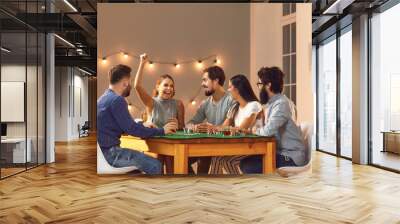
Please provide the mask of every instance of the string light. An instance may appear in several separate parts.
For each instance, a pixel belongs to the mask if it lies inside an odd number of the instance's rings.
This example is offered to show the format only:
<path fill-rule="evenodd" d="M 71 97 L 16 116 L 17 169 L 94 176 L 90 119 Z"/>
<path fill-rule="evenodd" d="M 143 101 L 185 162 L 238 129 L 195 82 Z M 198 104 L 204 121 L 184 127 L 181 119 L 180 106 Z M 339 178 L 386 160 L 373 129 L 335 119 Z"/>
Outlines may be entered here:
<path fill-rule="evenodd" d="M 197 102 L 196 103 L 196 99 L 202 89 L 202 85 L 201 87 L 200 85 L 196 92 L 193 96 L 192 99 L 191 97 L 189 103 L 193 106 L 195 106 Z"/>
<path fill-rule="evenodd" d="M 155 64 L 166 65 L 171 65 L 178 69 L 179 67 L 180 69 L 181 65 L 187 64 L 191 64 L 196 63 L 196 66 L 201 69 L 204 65 L 205 63 L 204 62 L 209 60 L 211 59 L 216 64 L 220 64 L 221 62 L 219 58 L 216 57 L 218 56 L 214 54 L 206 57 L 201 58 L 197 60 L 192 60 L 180 61 L 179 63 L 175 62 L 161 61 L 150 61 L 150 67 L 154 67 Z M 101 58 L 104 65 L 106 62 L 106 58 L 113 56 L 111 55 L 120 54 L 125 59 L 126 59 L 130 56 L 136 59 L 140 60 L 140 56 L 123 51 L 120 51 L 106 55 Z"/>
<path fill-rule="evenodd" d="M 203 62 L 210 61 L 215 63 L 213 64 L 221 64 L 221 60 L 217 57 L 218 56 L 214 54 L 206 57 L 201 58 L 198 60 L 192 60 L 180 61 L 179 63 L 175 62 L 161 61 L 150 61 L 149 59 L 149 68 L 152 69 L 154 68 L 155 64 L 174 66 L 178 70 L 182 65 L 195 63 L 197 67 L 201 69 L 204 65 L 205 63 Z M 112 53 L 101 57 L 102 64 L 105 65 L 107 62 L 107 58 L 120 53 L 121 54 L 123 58 L 128 58 L 129 55 L 133 58 L 140 60 L 140 56 L 130 53 L 122 51 L 117 51 L 119 52 Z M 197 103 L 195 99 L 199 94 L 202 88 L 200 86 L 198 90 L 194 96 L 189 102 L 194 107 Z M 129 105 L 129 110 L 133 107 Z"/>
<path fill-rule="evenodd" d="M 204 67 L 203 66 L 203 64 L 202 60 L 199 60 L 197 63 L 197 67 L 200 68 Z"/>

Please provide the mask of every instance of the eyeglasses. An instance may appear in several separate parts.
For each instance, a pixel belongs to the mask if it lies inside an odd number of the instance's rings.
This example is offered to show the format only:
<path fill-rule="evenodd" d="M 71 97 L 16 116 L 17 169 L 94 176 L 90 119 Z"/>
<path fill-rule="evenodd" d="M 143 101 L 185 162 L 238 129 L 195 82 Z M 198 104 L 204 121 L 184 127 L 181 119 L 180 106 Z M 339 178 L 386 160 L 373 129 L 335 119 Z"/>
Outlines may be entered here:
<path fill-rule="evenodd" d="M 260 89 L 265 85 L 261 82 L 257 82 L 256 84 L 259 89 Z"/>

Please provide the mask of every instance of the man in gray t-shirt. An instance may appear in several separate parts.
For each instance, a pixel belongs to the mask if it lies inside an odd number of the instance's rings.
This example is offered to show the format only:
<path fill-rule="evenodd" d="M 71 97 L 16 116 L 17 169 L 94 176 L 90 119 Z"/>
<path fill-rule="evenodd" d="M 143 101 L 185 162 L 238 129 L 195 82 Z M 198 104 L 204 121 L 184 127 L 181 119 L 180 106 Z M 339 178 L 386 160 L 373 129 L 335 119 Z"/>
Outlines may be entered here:
<path fill-rule="evenodd" d="M 225 74 L 222 68 L 218 66 L 213 66 L 204 70 L 202 81 L 202 86 L 205 91 L 205 95 L 209 97 L 201 104 L 195 115 L 189 122 L 196 125 L 195 128 L 200 132 L 207 132 L 211 128 L 216 125 L 222 125 L 226 117 L 228 111 L 235 102 L 232 98 L 230 94 L 225 91 L 223 87 L 225 80 Z M 192 163 L 198 161 L 198 173 L 205 174 L 203 173 L 208 173 L 211 157 L 206 157 L 198 158 L 194 157 L 189 160 L 191 164 Z"/>
<path fill-rule="evenodd" d="M 202 86 L 205 91 L 205 95 L 209 97 L 201 104 L 195 115 L 189 122 L 195 124 L 201 131 L 206 132 L 206 127 L 213 125 L 222 125 L 226 117 L 227 112 L 234 103 L 235 102 L 232 98 L 230 94 L 225 91 L 223 87 L 225 80 L 225 75 L 223 69 L 218 66 L 213 66 L 204 70 L 202 81 Z"/>
<path fill-rule="evenodd" d="M 208 97 L 200 106 L 195 115 L 189 122 L 195 124 L 200 124 L 204 121 L 206 120 L 208 124 L 217 125 L 222 125 L 226 118 L 227 112 L 234 102 L 230 94 L 225 92 L 221 99 L 219 99 L 216 103 L 214 97 L 212 96 Z"/>

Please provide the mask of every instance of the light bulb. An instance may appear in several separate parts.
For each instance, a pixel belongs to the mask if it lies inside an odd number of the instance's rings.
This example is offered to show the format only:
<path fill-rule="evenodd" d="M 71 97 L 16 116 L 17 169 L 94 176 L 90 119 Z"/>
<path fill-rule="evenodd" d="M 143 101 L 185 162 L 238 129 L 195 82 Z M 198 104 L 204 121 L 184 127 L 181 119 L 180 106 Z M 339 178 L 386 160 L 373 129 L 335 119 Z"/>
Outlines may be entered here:
<path fill-rule="evenodd" d="M 106 57 L 103 57 L 102 59 L 102 63 L 105 64 L 107 63 L 107 61 Z"/>
<path fill-rule="evenodd" d="M 194 105 L 196 105 L 196 101 L 194 100 L 192 100 L 191 104 Z"/>
<path fill-rule="evenodd" d="M 124 58 L 128 58 L 128 54 L 127 53 L 123 53 Z"/>
<path fill-rule="evenodd" d="M 197 63 L 197 67 L 200 68 L 204 67 L 203 66 L 203 63 L 200 59 Z"/>
<path fill-rule="evenodd" d="M 220 63 L 221 65 L 221 60 L 217 58 L 217 59 L 214 60 L 214 63 L 219 65 Z"/>
<path fill-rule="evenodd" d="M 175 68 L 179 68 L 180 66 L 180 64 L 176 63 L 174 64 Z"/>
<path fill-rule="evenodd" d="M 154 67 L 154 64 L 151 60 L 149 63 L 149 67 L 152 68 Z"/>

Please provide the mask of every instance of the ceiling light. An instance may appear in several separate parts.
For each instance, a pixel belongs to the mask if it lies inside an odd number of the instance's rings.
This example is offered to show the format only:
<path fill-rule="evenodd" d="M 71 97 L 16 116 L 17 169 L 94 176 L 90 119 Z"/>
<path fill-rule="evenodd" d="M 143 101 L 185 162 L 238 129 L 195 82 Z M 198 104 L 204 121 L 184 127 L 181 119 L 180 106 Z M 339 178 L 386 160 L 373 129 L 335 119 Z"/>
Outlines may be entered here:
<path fill-rule="evenodd" d="M 78 10 L 67 0 L 63 0 L 65 4 L 67 4 L 74 12 L 78 12 Z"/>
<path fill-rule="evenodd" d="M 89 72 L 78 67 L 78 71 L 79 70 L 84 73 L 90 76 L 93 75 L 93 74 Z"/>
<path fill-rule="evenodd" d="M 7 53 L 10 53 L 12 51 L 4 47 L 1 47 L 1 51 L 3 51 Z"/>
<path fill-rule="evenodd" d="M 75 45 L 65 39 L 60 36 L 56 34 L 53 35 L 62 41 L 66 44 L 74 48 L 75 48 Z"/>
<path fill-rule="evenodd" d="M 332 4 L 321 14 L 342 14 L 344 9 L 346 8 L 354 2 L 356 0 L 337 0 Z"/>

